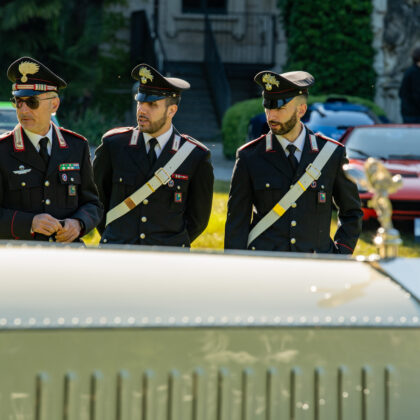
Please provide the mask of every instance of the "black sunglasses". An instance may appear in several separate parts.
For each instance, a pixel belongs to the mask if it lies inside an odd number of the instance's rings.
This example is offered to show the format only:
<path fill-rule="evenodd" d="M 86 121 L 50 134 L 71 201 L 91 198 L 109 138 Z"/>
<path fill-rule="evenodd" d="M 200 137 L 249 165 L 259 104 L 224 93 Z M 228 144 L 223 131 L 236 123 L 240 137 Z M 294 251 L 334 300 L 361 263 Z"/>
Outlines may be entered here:
<path fill-rule="evenodd" d="M 12 97 L 10 100 L 13 106 L 20 109 L 24 102 L 29 108 L 34 110 L 38 108 L 40 104 L 40 101 L 53 99 L 55 97 L 42 98 L 40 99 L 35 96 L 31 96 L 26 99 L 23 99 L 19 97 Z"/>

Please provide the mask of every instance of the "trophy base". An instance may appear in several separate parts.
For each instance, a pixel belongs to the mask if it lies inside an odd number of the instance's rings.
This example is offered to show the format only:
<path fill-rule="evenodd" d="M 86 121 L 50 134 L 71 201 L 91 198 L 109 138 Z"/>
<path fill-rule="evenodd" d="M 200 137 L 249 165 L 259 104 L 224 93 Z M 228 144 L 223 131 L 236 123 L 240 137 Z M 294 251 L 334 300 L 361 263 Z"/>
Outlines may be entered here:
<path fill-rule="evenodd" d="M 393 228 L 387 229 L 380 227 L 377 231 L 374 241 L 380 258 L 394 258 L 398 256 L 398 248 L 402 241 L 399 234 L 398 230 Z"/>

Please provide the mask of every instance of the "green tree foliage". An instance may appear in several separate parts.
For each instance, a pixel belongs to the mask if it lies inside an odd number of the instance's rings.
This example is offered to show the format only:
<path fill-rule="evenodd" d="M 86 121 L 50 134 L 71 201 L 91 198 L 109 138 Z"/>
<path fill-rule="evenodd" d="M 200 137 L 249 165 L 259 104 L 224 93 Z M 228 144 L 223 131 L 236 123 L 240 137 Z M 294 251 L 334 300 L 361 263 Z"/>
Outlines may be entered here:
<path fill-rule="evenodd" d="M 371 24 L 372 1 L 367 0 L 279 0 L 279 5 L 282 11 L 288 45 L 288 55 L 287 70 L 303 69 L 314 75 L 316 83 L 310 92 L 317 94 L 321 93 L 338 92 L 373 99 L 376 75 L 373 69 L 374 51 L 372 45 L 373 36 Z"/>
<path fill-rule="evenodd" d="M 132 83 L 129 76 L 129 51 L 116 36 L 117 31 L 128 24 L 122 14 L 114 11 L 111 6 L 118 4 L 125 4 L 127 0 L 1 0 L 0 5 L 0 62 L 3 63 L 0 78 L 0 99 L 10 98 L 10 83 L 6 77 L 6 71 L 9 64 L 19 57 L 28 55 L 47 65 L 68 82 L 68 88 L 60 93 L 62 101 L 59 113 L 60 122 L 72 128 L 72 123 L 75 118 L 84 119 L 85 110 L 91 107 L 111 117 L 130 107 L 130 95 L 126 95 L 123 101 L 115 99 L 114 92 L 123 89 L 130 89 Z M 121 73 L 121 67 L 127 70 Z"/>

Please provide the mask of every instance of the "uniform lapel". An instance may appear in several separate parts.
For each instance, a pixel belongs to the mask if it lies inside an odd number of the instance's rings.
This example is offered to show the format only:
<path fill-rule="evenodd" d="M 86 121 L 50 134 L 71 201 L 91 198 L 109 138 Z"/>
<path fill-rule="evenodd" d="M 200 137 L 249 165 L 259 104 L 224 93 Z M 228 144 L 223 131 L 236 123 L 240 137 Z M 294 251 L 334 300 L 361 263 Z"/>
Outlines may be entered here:
<path fill-rule="evenodd" d="M 39 153 L 31 142 L 26 135 L 23 129 L 20 131 L 22 132 L 23 150 L 18 151 L 14 150 L 13 141 L 12 137 L 11 150 L 11 155 L 16 159 L 23 163 L 25 163 L 30 166 L 37 169 L 42 172 L 45 172 L 46 168 L 45 164 Z"/>
<path fill-rule="evenodd" d="M 271 150 L 267 150 L 266 145 L 266 141 L 260 142 L 260 146 L 261 148 L 260 152 L 264 159 L 268 161 L 274 167 L 285 175 L 290 179 L 292 179 L 292 170 L 286 156 L 284 151 L 279 142 L 276 136 L 270 132 L 266 136 L 272 136 L 272 146 Z"/>
<path fill-rule="evenodd" d="M 47 176 L 48 176 L 57 169 L 59 164 L 64 163 L 68 160 L 69 152 L 68 148 L 60 148 L 55 130 L 53 128 L 52 144 L 51 153 L 48 165 Z M 69 163 L 71 162 L 66 162 Z"/>
<path fill-rule="evenodd" d="M 142 133 L 140 133 L 137 142 L 135 146 L 126 145 L 125 148 L 126 153 L 129 157 L 139 169 L 145 178 L 148 175 L 150 167 L 149 161 L 147 155 L 144 138 Z"/>

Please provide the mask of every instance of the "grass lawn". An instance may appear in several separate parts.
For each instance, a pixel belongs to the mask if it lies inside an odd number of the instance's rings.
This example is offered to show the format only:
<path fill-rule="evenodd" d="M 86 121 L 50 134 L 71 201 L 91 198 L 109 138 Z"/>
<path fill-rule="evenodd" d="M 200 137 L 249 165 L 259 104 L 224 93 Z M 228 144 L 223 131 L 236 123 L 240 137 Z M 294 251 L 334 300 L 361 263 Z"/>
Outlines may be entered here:
<path fill-rule="evenodd" d="M 192 249 L 223 249 L 225 221 L 226 221 L 228 192 L 229 188 L 229 183 L 221 181 L 216 181 L 214 191 L 212 211 L 208 226 L 204 232 L 192 243 Z M 420 257 L 420 244 L 414 242 L 413 232 L 408 230 L 405 226 L 405 231 L 400 231 L 403 244 L 399 250 L 399 255 L 403 257 Z M 375 246 L 371 244 L 375 233 L 375 228 L 363 232 L 358 242 L 355 252 L 356 255 L 368 255 L 376 252 Z M 95 229 L 93 232 L 84 237 L 85 243 L 90 246 L 96 246 L 99 242 L 99 235 Z M 335 216 L 331 228 L 331 234 L 333 235 L 336 229 L 336 221 Z"/>

